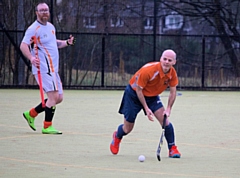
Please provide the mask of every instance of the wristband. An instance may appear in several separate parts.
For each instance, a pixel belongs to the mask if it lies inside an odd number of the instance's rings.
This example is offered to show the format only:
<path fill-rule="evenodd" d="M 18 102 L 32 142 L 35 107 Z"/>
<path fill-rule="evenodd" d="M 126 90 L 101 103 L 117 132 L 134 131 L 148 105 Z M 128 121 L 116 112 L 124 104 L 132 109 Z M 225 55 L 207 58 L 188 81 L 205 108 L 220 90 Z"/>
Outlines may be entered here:
<path fill-rule="evenodd" d="M 66 42 L 67 46 L 69 46 L 70 45 L 67 39 Z"/>
<path fill-rule="evenodd" d="M 74 46 L 74 45 L 76 41 L 75 37 L 72 42 L 72 44 L 69 43 L 67 39 L 66 42 L 67 46 Z"/>

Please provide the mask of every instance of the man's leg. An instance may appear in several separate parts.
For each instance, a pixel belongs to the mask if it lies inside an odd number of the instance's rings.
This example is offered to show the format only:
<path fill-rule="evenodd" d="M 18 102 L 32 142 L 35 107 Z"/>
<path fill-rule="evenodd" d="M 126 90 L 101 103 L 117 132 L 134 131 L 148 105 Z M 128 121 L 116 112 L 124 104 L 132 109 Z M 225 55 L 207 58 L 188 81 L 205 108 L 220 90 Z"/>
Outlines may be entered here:
<path fill-rule="evenodd" d="M 130 133 L 132 130 L 134 126 L 134 123 L 129 123 L 131 122 L 126 121 L 126 119 L 124 119 L 124 124 L 119 125 L 117 131 L 116 130 L 113 134 L 113 139 L 110 145 L 110 149 L 113 154 L 117 154 L 119 150 L 120 143 L 123 137 L 124 136 Z"/>
<path fill-rule="evenodd" d="M 174 158 L 180 158 L 181 156 L 180 152 L 178 150 L 176 145 L 175 144 L 175 137 L 174 128 L 171 122 L 170 123 L 168 119 L 166 120 L 165 133 L 165 137 L 168 145 L 169 153 L 169 157 Z M 164 109 L 163 107 L 154 112 L 154 114 L 157 119 L 162 126 L 163 122 L 163 115 Z"/>
<path fill-rule="evenodd" d="M 52 125 L 52 123 L 56 108 L 56 104 L 57 104 L 59 99 L 59 95 L 58 91 L 49 91 L 51 92 L 47 92 L 48 99 L 46 103 L 45 112 L 45 116 L 44 125 L 42 129 L 42 133 L 45 134 L 62 134 L 62 132 L 55 129 Z"/>

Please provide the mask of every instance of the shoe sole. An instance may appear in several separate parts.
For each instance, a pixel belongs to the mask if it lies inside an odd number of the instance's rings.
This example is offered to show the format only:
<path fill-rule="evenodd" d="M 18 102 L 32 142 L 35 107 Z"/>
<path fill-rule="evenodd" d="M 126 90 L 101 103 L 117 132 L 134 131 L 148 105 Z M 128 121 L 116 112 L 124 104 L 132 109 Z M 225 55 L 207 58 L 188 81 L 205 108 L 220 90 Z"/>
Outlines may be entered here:
<path fill-rule="evenodd" d="M 32 127 L 29 123 L 27 118 L 24 114 L 23 112 L 23 116 L 27 122 L 30 128 L 34 131 L 36 131 L 36 129 Z"/>
<path fill-rule="evenodd" d="M 42 134 L 46 134 L 57 135 L 61 135 L 62 133 L 63 132 L 50 133 L 46 133 L 42 132 Z"/>
<path fill-rule="evenodd" d="M 168 157 L 173 158 L 180 158 L 181 156 L 177 154 L 176 155 L 170 156 Z"/>

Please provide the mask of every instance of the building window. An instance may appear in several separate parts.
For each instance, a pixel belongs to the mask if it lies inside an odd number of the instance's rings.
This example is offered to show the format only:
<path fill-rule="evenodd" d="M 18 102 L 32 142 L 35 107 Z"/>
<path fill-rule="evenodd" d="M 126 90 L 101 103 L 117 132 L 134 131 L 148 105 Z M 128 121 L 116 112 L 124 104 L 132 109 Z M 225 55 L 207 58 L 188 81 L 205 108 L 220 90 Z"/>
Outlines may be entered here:
<path fill-rule="evenodd" d="M 180 29 L 182 27 L 183 23 L 183 16 L 181 15 L 176 14 L 172 14 L 167 16 L 166 15 L 165 23 L 165 27 L 169 29 Z"/>
<path fill-rule="evenodd" d="M 147 29 L 153 29 L 153 18 L 146 18 L 144 21 L 144 28 Z"/>
<path fill-rule="evenodd" d="M 121 18 L 117 17 L 112 17 L 111 20 L 110 24 L 111 22 L 111 27 L 122 27 L 124 24 L 123 20 Z"/>
<path fill-rule="evenodd" d="M 96 28 L 96 19 L 93 17 L 84 17 L 83 23 L 85 28 Z"/>

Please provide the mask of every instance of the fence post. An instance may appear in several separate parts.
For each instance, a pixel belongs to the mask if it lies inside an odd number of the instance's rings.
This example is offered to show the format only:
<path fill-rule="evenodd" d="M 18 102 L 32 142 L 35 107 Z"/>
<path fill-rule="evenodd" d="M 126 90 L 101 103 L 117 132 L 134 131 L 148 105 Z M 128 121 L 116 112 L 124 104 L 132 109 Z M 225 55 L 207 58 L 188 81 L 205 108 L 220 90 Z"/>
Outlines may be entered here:
<path fill-rule="evenodd" d="M 202 86 L 200 87 L 205 88 L 205 37 L 203 34 L 202 39 L 202 79 L 201 84 Z"/>
<path fill-rule="evenodd" d="M 102 40 L 102 50 L 101 63 L 102 67 L 100 68 L 102 69 L 101 72 L 102 73 L 101 76 L 101 87 L 104 87 L 104 83 L 105 83 L 104 79 L 104 75 L 105 67 L 104 69 L 105 61 L 105 35 L 103 35 Z"/>
<path fill-rule="evenodd" d="M 54 22 L 53 21 L 54 12 L 53 7 L 53 0 L 51 0 L 50 4 L 51 2 L 50 7 L 50 15 L 51 13 L 50 17 L 50 21 L 53 25 Z"/>
<path fill-rule="evenodd" d="M 157 2 L 158 1 L 154 0 L 154 14 L 153 29 L 153 61 L 157 60 L 156 59 L 156 40 L 157 26 L 157 13 L 158 13 L 157 9 L 158 11 L 157 6 Z"/>

